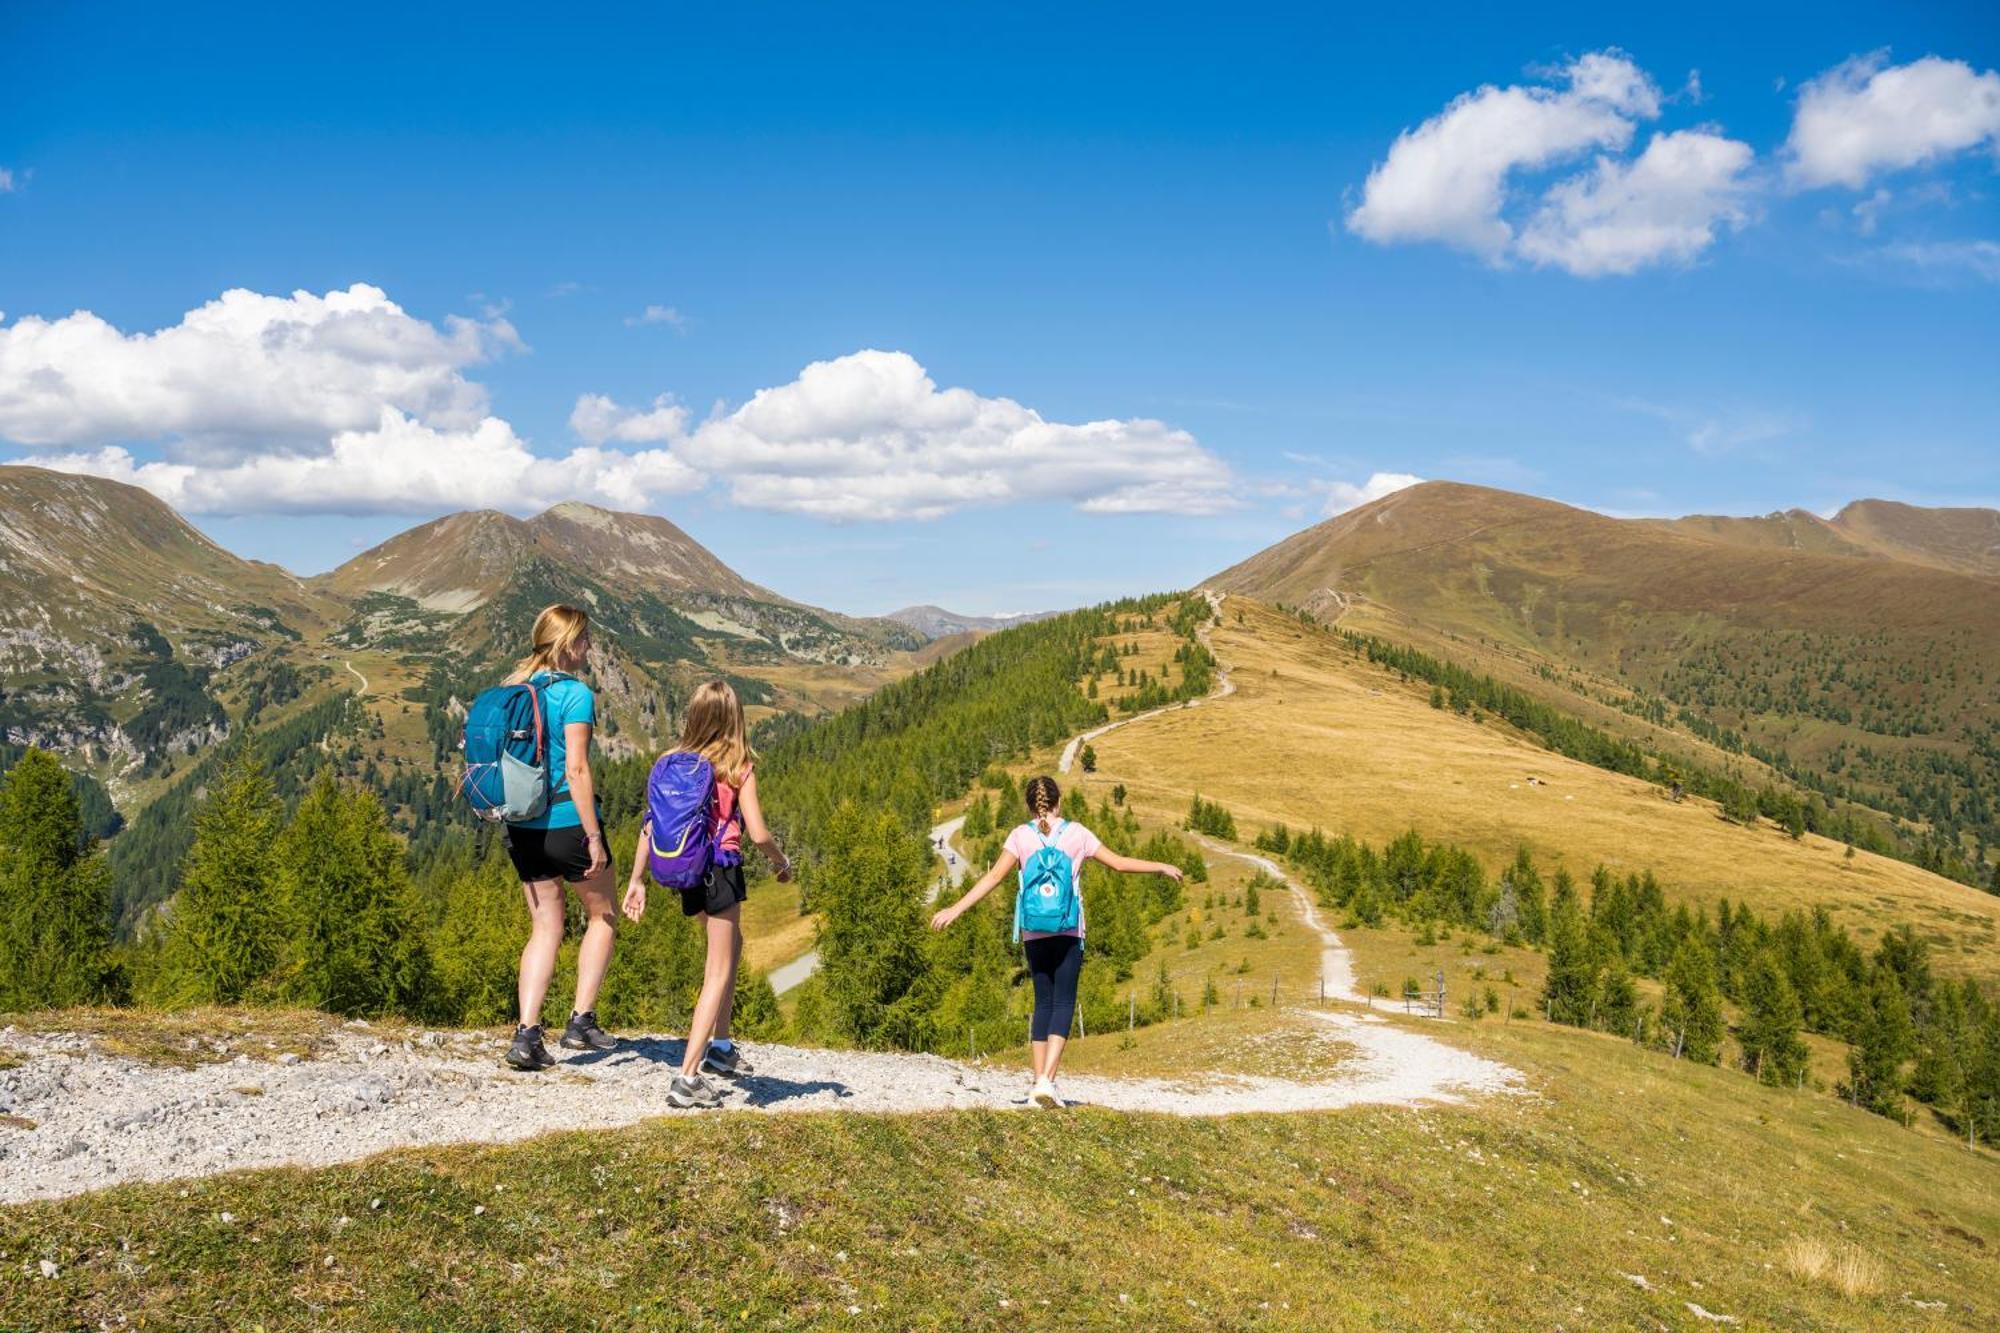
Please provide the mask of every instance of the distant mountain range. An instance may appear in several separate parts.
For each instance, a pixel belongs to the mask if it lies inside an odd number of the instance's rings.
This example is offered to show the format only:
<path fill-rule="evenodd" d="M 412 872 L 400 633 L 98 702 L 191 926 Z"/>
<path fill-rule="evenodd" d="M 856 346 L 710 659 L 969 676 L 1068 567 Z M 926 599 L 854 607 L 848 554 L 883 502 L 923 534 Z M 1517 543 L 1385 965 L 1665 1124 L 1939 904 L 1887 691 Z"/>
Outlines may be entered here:
<path fill-rule="evenodd" d="M 1003 616 L 972 616 L 955 613 L 933 605 L 918 605 L 891 612 L 884 618 L 907 626 L 931 641 L 958 634 L 992 632 L 1049 618 L 1059 612 L 1049 611 Z"/>
<path fill-rule="evenodd" d="M 1615 519 L 1551 501 L 1473 486 L 1434 482 L 1414 486 L 1305 530 L 1212 577 L 1208 586 L 1302 609 L 1323 619 L 1465 656 L 1483 644 L 1515 654 L 1553 696 L 1582 691 L 1647 719 L 1762 759 L 1825 792 L 1862 799 L 1901 818 L 1910 834 L 1968 854 L 2000 842 L 2000 511 L 1924 508 L 1871 500 L 1852 503 L 1831 521 L 1797 510 L 1760 518 Z"/>
<path fill-rule="evenodd" d="M 124 805 L 146 799 L 182 758 L 202 752 L 245 721 L 269 722 L 361 679 L 409 692 L 421 681 L 455 698 L 491 678 L 522 653 L 534 612 L 547 603 L 566 599 L 590 607 L 598 631 L 595 676 L 619 724 L 605 739 L 614 748 L 658 743 L 678 718 L 677 698 L 699 678 L 722 672 L 765 709 L 815 708 L 809 680 L 786 678 L 787 668 L 889 668 L 925 647 L 926 637 L 893 620 L 850 617 L 805 605 L 748 582 L 666 519 L 566 502 L 528 521 L 489 511 L 455 514 L 415 527 L 316 578 L 300 579 L 275 566 L 241 559 L 212 542 L 149 492 L 112 481 L 21 466 L 0 466 L 0 744 L 47 746 L 110 783 Z"/>
<path fill-rule="evenodd" d="M 173 790 L 185 796 L 218 741 L 250 724 L 316 726 L 287 740 L 331 754 L 335 727 L 344 763 L 371 775 L 398 801 L 438 779 L 462 703 L 521 654 L 534 611 L 558 599 L 590 606 L 597 631 L 592 676 L 606 707 L 601 741 L 613 754 L 645 750 L 672 735 L 686 690 L 717 672 L 735 681 L 758 715 L 823 712 L 982 635 L 1042 617 L 967 617 L 926 604 L 867 619 L 811 607 L 748 581 L 666 519 L 565 502 L 529 520 L 487 511 L 449 515 L 403 533 L 310 580 L 226 552 L 145 491 L 98 478 L 0 466 L 0 751 L 32 743 L 59 750 L 74 768 L 103 781 L 128 816 Z M 1448 654 L 1500 653 L 1552 699 L 1607 708 L 1761 760 L 1832 796 L 1864 800 L 1899 817 L 1905 834 L 1962 849 L 2000 837 L 2000 512 L 1856 501 L 1830 520 L 1797 510 L 1755 518 L 1616 519 L 1533 497 L 1451 483 L 1424 483 L 1313 526 L 1216 575 L 1208 584 Z M 361 713 L 332 705 L 359 692 Z"/>

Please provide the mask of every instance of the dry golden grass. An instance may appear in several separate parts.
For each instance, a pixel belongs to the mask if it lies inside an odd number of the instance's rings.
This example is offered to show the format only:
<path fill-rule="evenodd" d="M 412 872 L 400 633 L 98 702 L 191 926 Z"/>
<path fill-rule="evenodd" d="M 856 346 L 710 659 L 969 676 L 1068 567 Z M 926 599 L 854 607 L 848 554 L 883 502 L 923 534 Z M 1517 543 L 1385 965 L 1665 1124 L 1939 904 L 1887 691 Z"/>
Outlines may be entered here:
<path fill-rule="evenodd" d="M 814 917 L 800 914 L 797 883 L 783 884 L 766 877 L 753 886 L 743 906 L 744 963 L 750 967 L 766 972 L 803 954 L 813 946 Z"/>
<path fill-rule="evenodd" d="M 1546 869 L 1561 863 L 1581 877 L 1601 863 L 1620 873 L 1651 868 L 1671 898 L 1707 905 L 1726 895 L 1768 913 L 1823 904 L 1865 943 L 1898 922 L 1909 922 L 1933 943 L 1941 971 L 2000 976 L 2000 900 L 1896 861 L 1859 851 L 1849 860 L 1841 844 L 1813 836 L 1794 842 L 1769 825 L 1751 830 L 1726 822 L 1708 801 L 1671 802 L 1658 787 L 1559 757 L 1490 720 L 1483 724 L 1428 706 L 1428 693 L 1346 653 L 1335 637 L 1252 601 L 1230 598 L 1212 644 L 1237 687 L 1234 695 L 1114 731 L 1096 740 L 1098 784 L 1124 783 L 1140 813 L 1178 819 L 1196 790 L 1232 811 L 1245 838 L 1270 823 L 1323 828 L 1380 844 L 1407 829 L 1469 846 L 1495 871 L 1526 844 Z"/>
<path fill-rule="evenodd" d="M 1820 1238 L 1794 1236 L 1788 1238 L 1781 1252 L 1781 1261 L 1787 1272 L 1804 1282 L 1824 1284 L 1851 1301 L 1874 1296 L 1882 1288 L 1881 1266 L 1874 1258 L 1851 1244 L 1834 1245 Z"/>

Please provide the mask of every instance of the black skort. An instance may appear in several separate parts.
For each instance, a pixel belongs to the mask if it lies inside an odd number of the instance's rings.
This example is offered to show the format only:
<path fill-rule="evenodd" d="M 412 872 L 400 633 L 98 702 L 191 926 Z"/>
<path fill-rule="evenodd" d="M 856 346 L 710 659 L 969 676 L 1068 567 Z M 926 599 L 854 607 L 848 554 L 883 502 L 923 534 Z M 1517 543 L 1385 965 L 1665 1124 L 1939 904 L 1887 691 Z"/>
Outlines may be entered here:
<path fill-rule="evenodd" d="M 703 883 L 680 890 L 682 911 L 684 916 L 694 916 L 704 913 L 719 915 L 732 905 L 742 903 L 747 898 L 747 888 L 741 863 L 733 865 L 713 865 Z"/>
<path fill-rule="evenodd" d="M 544 829 L 539 828 L 508 825 L 505 831 L 507 850 L 519 877 L 526 883 L 562 879 L 575 884 L 585 879 L 591 859 L 587 836 L 580 825 Z"/>

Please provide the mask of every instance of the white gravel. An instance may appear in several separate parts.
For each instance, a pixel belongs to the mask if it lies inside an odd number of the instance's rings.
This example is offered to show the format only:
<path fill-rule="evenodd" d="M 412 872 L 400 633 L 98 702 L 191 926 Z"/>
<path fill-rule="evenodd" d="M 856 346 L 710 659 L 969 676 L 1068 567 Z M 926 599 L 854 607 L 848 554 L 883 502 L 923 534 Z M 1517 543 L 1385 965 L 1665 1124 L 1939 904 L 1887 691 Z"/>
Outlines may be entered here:
<path fill-rule="evenodd" d="M 338 1163 L 394 1148 L 462 1142 L 509 1142 L 552 1131 L 625 1126 L 652 1116 L 694 1114 L 668 1109 L 663 1096 L 684 1048 L 678 1038 L 639 1037 L 604 1055 L 565 1053 L 557 1068 L 535 1076 L 504 1069 L 497 1041 L 483 1034 L 439 1034 L 390 1046 L 364 1033 L 340 1032 L 327 1054 L 291 1064 L 238 1059 L 182 1070 L 96 1053 L 85 1037 L 27 1035 L 0 1031 L 0 1045 L 27 1058 L 0 1074 L 0 1114 L 34 1122 L 34 1128 L 0 1127 L 0 1203 L 66 1196 L 120 1183 L 199 1176 L 237 1168 Z M 1370 1015 L 1305 1010 L 1344 1051 L 1340 1075 L 1317 1083 L 1235 1076 L 1192 1083 L 1144 1079 L 1066 1078 L 1063 1093 L 1073 1101 L 1108 1109 L 1190 1115 L 1327 1110 L 1359 1104 L 1439 1102 L 1518 1087 L 1513 1071 Z M 960 1108 L 1019 1109 L 1025 1105 L 1022 1069 L 968 1064 L 925 1055 L 832 1051 L 760 1044 L 746 1048 L 757 1069 L 727 1092 L 727 1110 L 763 1112 L 914 1112 Z"/>
<path fill-rule="evenodd" d="M 0 1203 L 63 1197 L 120 1183 L 199 1176 L 237 1168 L 338 1164 L 394 1148 L 465 1142 L 510 1142 L 553 1131 L 625 1126 L 653 1116 L 700 1114 L 671 1110 L 663 1096 L 685 1048 L 676 1037 L 640 1036 L 605 1054 L 558 1052 L 559 1066 L 541 1074 L 519 1074 L 500 1065 L 500 1043 L 484 1033 L 434 1033 L 390 1044 L 363 1027 L 337 1031 L 330 1049 L 313 1059 L 235 1060 L 183 1070 L 98 1053 L 85 1035 L 0 1032 L 0 1047 L 25 1058 L 0 1076 L 0 1132 Z M 1189 1115 L 1321 1111 L 1361 1104 L 1417 1105 L 1522 1089 L 1516 1072 L 1371 1013 L 1293 1010 L 1318 1026 L 1340 1060 L 1337 1076 L 1307 1083 L 1243 1075 L 1192 1080 L 1065 1078 L 1063 1093 L 1074 1102 L 1115 1110 Z M 756 1073 L 729 1088 L 725 1110 L 737 1112 L 898 1112 L 1025 1108 L 1024 1070 L 911 1054 L 837 1051 L 759 1044 L 747 1048 Z M 1347 954 L 1300 891 L 1308 922 L 1325 936 L 1330 995 L 1352 989 Z"/>

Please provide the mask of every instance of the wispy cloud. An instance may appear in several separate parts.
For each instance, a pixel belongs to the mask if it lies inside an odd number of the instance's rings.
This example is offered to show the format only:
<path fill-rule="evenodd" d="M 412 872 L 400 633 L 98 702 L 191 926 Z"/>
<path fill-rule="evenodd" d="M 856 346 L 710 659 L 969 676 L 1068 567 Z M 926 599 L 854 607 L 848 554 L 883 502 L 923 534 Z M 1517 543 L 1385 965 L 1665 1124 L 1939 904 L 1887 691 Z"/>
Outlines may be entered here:
<path fill-rule="evenodd" d="M 1972 277 L 1987 282 L 2000 282 L 2000 242 L 1976 240 L 1895 244 L 1882 247 L 1880 251 L 1883 257 L 1901 264 L 1909 265 L 1936 278 Z"/>
<path fill-rule="evenodd" d="M 1678 432 L 1691 450 L 1706 457 L 1722 456 L 1747 447 L 1782 439 L 1804 430 L 1809 423 L 1800 415 L 1754 407 L 1690 408 L 1626 396 L 1609 400 L 1619 409 L 1659 420 Z"/>
<path fill-rule="evenodd" d="M 0 167 L 0 194 L 13 193 L 17 187 L 15 175 L 11 169 Z"/>
<path fill-rule="evenodd" d="M 656 325 L 667 325 L 682 335 L 687 334 L 690 322 L 687 316 L 674 307 L 657 304 L 648 304 L 639 314 L 627 317 L 624 322 L 629 327 Z"/>

